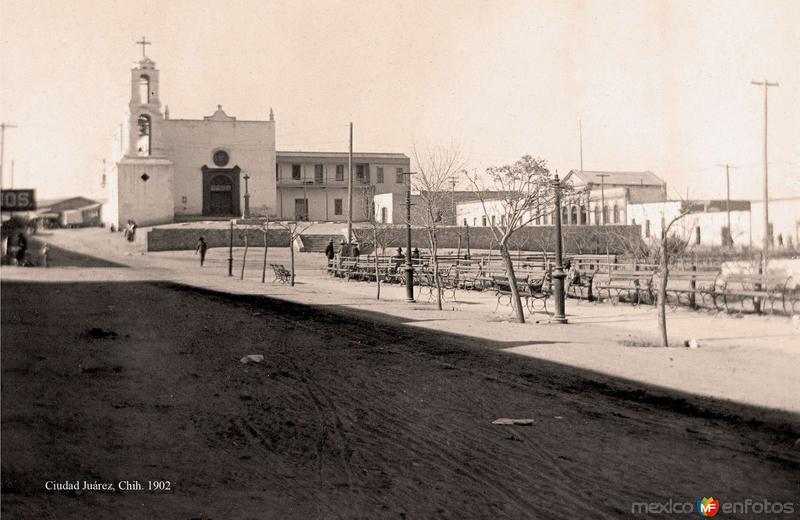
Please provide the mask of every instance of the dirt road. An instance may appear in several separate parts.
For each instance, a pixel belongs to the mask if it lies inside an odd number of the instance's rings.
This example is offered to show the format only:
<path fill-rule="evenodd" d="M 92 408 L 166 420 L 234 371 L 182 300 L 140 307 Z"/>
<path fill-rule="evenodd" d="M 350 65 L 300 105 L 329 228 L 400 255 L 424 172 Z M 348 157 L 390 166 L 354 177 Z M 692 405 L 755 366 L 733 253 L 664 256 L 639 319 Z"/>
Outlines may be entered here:
<path fill-rule="evenodd" d="M 4 282 L 2 286 L 2 513 L 9 518 L 608 518 L 629 515 L 632 501 L 694 501 L 709 494 L 723 501 L 749 497 L 797 501 L 800 487 L 800 423 L 797 416 L 724 405 L 620 381 L 586 371 L 498 351 L 510 344 L 400 327 L 378 313 L 358 319 L 315 308 L 256 297 L 224 295 L 170 284 L 133 282 L 56 284 Z M 47 491 L 47 481 L 113 482 L 116 491 Z M 532 426 L 492 426 L 497 417 L 533 418 Z M 241 364 L 238 359 L 248 354 L 264 354 L 263 364 Z M 149 481 L 170 481 L 170 491 L 147 491 Z M 118 481 L 139 481 L 143 491 L 121 491 Z"/>

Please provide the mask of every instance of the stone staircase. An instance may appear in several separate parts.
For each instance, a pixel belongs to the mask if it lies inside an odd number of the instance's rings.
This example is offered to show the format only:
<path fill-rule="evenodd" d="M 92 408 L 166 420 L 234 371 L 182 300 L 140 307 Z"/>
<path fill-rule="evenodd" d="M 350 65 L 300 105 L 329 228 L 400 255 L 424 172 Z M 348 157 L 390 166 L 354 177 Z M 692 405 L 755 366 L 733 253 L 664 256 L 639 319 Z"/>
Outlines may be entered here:
<path fill-rule="evenodd" d="M 302 234 L 299 238 L 302 243 L 301 252 L 315 252 L 324 253 L 326 247 L 329 239 L 332 239 L 337 250 L 341 241 L 343 240 L 343 236 L 340 234 Z"/>

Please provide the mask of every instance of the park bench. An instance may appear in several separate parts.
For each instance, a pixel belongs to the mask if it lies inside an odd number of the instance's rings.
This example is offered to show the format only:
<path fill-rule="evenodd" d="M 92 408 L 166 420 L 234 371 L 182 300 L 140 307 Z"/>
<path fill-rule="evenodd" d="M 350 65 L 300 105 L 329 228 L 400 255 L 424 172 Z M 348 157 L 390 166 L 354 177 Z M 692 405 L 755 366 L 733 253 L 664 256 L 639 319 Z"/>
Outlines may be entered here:
<path fill-rule="evenodd" d="M 594 278 L 597 272 L 596 268 L 586 267 L 586 264 L 582 264 L 581 267 L 576 267 L 577 276 L 574 278 L 567 277 L 568 285 L 566 291 L 566 296 L 578 299 L 587 299 L 589 302 L 594 300 L 593 286 Z"/>
<path fill-rule="evenodd" d="M 285 266 L 281 264 L 270 264 L 271 267 L 274 273 L 275 278 L 273 279 L 273 283 L 277 282 L 286 284 L 290 282 L 291 274 L 289 270 L 285 268 Z"/>
<path fill-rule="evenodd" d="M 624 296 L 626 300 L 638 305 L 644 301 L 653 302 L 653 280 L 654 272 L 650 270 L 612 269 L 608 271 L 598 271 L 593 278 L 593 294 L 600 299 L 608 299 L 613 304 L 622 301 Z"/>
<path fill-rule="evenodd" d="M 548 284 L 547 273 L 542 272 L 540 277 L 530 274 L 522 278 L 517 280 L 517 289 L 524 306 L 527 308 L 530 314 L 538 311 L 542 311 L 549 314 L 547 307 L 547 301 L 550 296 L 550 292 L 547 288 Z M 501 304 L 507 299 L 507 305 L 513 309 L 513 300 L 510 283 L 507 276 L 493 275 L 492 280 L 493 287 L 497 301 L 495 313 Z"/>
<path fill-rule="evenodd" d="M 702 307 L 719 309 L 716 290 L 720 276 L 720 271 L 674 270 L 670 270 L 667 282 L 667 302 L 673 307 L 684 305 L 693 308 Z M 657 287 L 660 275 L 656 273 L 655 278 Z"/>
<path fill-rule="evenodd" d="M 358 274 L 358 257 L 342 257 L 335 261 L 332 269 L 333 277 L 343 278 L 349 281 L 352 278 L 356 277 Z"/>
<path fill-rule="evenodd" d="M 719 277 L 715 289 L 718 297 L 726 311 L 765 313 L 770 312 L 781 312 L 789 314 L 797 311 L 799 295 L 797 285 L 789 275 L 784 270 L 771 270 L 766 273 L 729 273 Z"/>

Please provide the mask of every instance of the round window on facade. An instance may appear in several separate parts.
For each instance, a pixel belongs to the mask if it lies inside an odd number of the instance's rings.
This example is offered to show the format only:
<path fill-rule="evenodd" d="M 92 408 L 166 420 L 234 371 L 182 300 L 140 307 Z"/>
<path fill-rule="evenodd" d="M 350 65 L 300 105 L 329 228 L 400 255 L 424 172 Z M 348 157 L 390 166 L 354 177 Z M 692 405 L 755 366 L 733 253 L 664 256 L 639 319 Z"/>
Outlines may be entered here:
<path fill-rule="evenodd" d="M 215 165 L 219 167 L 223 167 L 227 165 L 229 161 L 229 156 L 227 152 L 223 150 L 219 150 L 213 153 L 213 161 Z"/>

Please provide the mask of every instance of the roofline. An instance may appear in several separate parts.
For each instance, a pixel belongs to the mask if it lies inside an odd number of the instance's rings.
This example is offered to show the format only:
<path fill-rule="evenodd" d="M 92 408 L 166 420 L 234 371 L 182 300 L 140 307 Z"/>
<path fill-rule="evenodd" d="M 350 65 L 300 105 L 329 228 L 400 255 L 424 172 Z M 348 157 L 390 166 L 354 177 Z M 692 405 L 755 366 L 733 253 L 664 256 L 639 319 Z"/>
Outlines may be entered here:
<path fill-rule="evenodd" d="M 347 152 L 331 152 L 309 151 L 276 151 L 276 158 L 281 156 L 288 157 L 292 156 L 297 157 L 306 157 L 310 158 L 317 157 L 336 157 L 347 158 L 350 154 Z M 352 157 L 375 158 L 386 158 L 410 160 L 408 156 L 402 153 L 376 152 L 354 152 Z"/>

